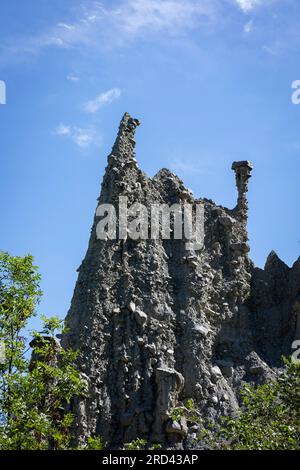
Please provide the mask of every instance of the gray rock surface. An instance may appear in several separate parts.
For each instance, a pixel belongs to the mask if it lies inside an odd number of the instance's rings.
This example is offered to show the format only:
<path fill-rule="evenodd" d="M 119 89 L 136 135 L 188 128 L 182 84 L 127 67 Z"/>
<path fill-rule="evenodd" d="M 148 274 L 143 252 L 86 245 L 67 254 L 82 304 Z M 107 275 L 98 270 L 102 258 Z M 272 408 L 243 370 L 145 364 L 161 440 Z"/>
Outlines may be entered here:
<path fill-rule="evenodd" d="M 273 376 L 281 365 L 281 355 L 290 355 L 292 342 L 300 333 L 300 257 L 291 269 L 283 263 L 273 251 L 269 256 L 264 269 L 256 268 L 248 257 L 249 249 L 247 231 L 247 192 L 252 166 L 248 161 L 233 163 L 238 193 L 237 206 L 232 210 L 218 205 L 207 199 L 195 200 L 179 178 L 166 169 L 162 169 L 152 178 L 147 177 L 138 167 L 136 163 L 134 133 L 140 122 L 125 114 L 121 122 L 118 135 L 108 160 L 99 202 L 117 205 L 119 195 L 127 196 L 129 205 L 137 201 L 149 207 L 153 203 L 203 202 L 205 211 L 205 239 L 203 249 L 188 253 L 185 244 L 186 240 L 141 240 L 97 239 L 96 227 L 100 217 L 95 216 L 87 252 L 81 265 L 67 321 L 69 331 L 63 339 L 62 344 L 79 350 L 79 366 L 87 385 L 88 395 L 73 402 L 76 442 L 84 443 L 88 436 L 100 435 L 112 445 L 119 445 L 140 437 L 150 441 L 173 442 L 174 438 L 184 440 L 190 425 L 195 431 L 195 423 L 171 419 L 171 410 L 191 398 L 199 416 L 216 419 L 222 414 L 235 413 L 239 405 L 239 391 L 245 382 L 260 383 Z"/>

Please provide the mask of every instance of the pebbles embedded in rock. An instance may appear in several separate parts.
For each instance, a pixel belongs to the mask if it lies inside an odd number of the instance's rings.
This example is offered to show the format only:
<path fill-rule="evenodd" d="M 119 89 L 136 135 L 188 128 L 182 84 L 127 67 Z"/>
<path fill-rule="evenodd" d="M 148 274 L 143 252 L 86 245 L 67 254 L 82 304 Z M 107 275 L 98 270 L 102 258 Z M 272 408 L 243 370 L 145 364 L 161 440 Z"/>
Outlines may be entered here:
<path fill-rule="evenodd" d="M 147 314 L 142 311 L 138 309 L 134 311 L 135 318 L 137 322 L 140 326 L 144 326 L 147 321 L 148 317 Z"/>

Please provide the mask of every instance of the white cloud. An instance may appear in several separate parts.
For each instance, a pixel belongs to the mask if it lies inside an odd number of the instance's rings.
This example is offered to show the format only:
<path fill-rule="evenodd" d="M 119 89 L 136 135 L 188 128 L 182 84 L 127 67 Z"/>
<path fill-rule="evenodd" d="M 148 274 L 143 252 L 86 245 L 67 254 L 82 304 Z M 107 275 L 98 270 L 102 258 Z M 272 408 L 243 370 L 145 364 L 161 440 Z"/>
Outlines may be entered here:
<path fill-rule="evenodd" d="M 70 74 L 66 77 L 68 81 L 75 82 L 79 82 L 80 80 L 80 78 L 74 74 Z"/>
<path fill-rule="evenodd" d="M 245 13 L 247 13 L 254 9 L 255 7 L 260 5 L 261 3 L 262 5 L 262 0 L 235 0 L 240 9 Z"/>
<path fill-rule="evenodd" d="M 277 55 L 277 50 L 273 47 L 271 47 L 267 45 L 263 45 L 262 48 L 264 51 L 271 55 Z"/>
<path fill-rule="evenodd" d="M 249 34 L 253 29 L 253 19 L 249 20 L 244 26 L 244 32 L 247 34 Z"/>
<path fill-rule="evenodd" d="M 62 123 L 55 129 L 55 134 L 59 136 L 68 138 L 79 147 L 82 149 L 87 149 L 93 144 L 100 145 L 101 141 L 94 128 L 83 128 L 76 126 L 66 125 Z"/>
<path fill-rule="evenodd" d="M 100 94 L 94 99 L 87 102 L 84 106 L 84 110 L 89 113 L 96 113 L 99 109 L 105 105 L 110 103 L 121 96 L 121 90 L 118 88 L 114 88 Z"/>
<path fill-rule="evenodd" d="M 75 26 L 64 23 L 58 23 L 58 26 L 65 29 L 69 30 L 73 30 L 75 28 L 73 27 Z"/>
<path fill-rule="evenodd" d="M 62 136 L 66 136 L 71 134 L 71 126 L 67 126 L 62 123 L 56 128 L 55 133 L 58 135 Z"/>
<path fill-rule="evenodd" d="M 174 34 L 180 33 L 181 30 L 189 29 L 197 24 L 201 16 L 209 17 L 212 16 L 214 2 L 204 0 L 200 1 L 182 0 L 166 0 L 162 2 L 161 0 L 129 0 L 123 3 L 123 5 L 117 14 L 115 11 L 115 19 L 123 33 L 130 35 L 135 35 L 144 34 L 148 31 L 165 31 Z"/>
<path fill-rule="evenodd" d="M 41 41 L 41 49 L 44 45 L 44 47 L 55 46 L 61 48 L 68 48 L 69 46 L 69 45 L 63 38 L 56 36 L 50 36 L 44 38 L 44 41 Z M 33 51 L 34 49 L 34 44 L 33 46 Z"/>
<path fill-rule="evenodd" d="M 207 169 L 195 162 L 194 161 L 184 160 L 180 158 L 176 158 L 178 159 L 174 159 L 169 162 L 169 166 L 173 172 L 180 174 L 190 175 L 199 174 L 203 175 L 203 174 L 207 173 Z"/>
<path fill-rule="evenodd" d="M 77 7 L 77 17 L 71 21 L 67 20 L 59 22 L 41 33 L 33 36 L 14 39 L 12 43 L 0 46 L 1 62 L 11 62 L 22 59 L 25 55 L 37 55 L 47 48 L 52 47 L 69 50 L 88 49 L 89 54 L 118 47 L 127 46 L 136 41 L 148 39 L 175 38 L 184 36 L 194 29 L 200 30 L 209 28 L 215 30 L 217 21 L 224 21 L 224 5 L 229 4 L 233 5 L 246 15 L 260 7 L 271 5 L 280 0 L 117 0 L 103 3 L 99 1 L 87 0 Z"/>
<path fill-rule="evenodd" d="M 230 0 L 230 1 L 235 3 L 236 6 L 240 9 L 246 14 L 247 14 L 252 11 L 259 7 L 263 7 L 270 6 L 273 4 L 278 3 L 283 1 L 281 0 Z"/>
<path fill-rule="evenodd" d="M 6 60 L 12 60 L 12 56 L 17 56 L 27 54 L 36 55 L 49 47 L 66 48 L 83 47 L 108 49 L 112 47 L 126 44 L 130 41 L 153 34 L 163 33 L 175 36 L 180 35 L 190 29 L 199 26 L 204 19 L 209 20 L 214 19 L 215 6 L 218 0 L 120 0 L 105 8 L 100 2 L 85 2 L 76 21 L 72 22 L 60 22 L 40 34 L 34 36 L 19 38 L 13 43 L 2 47 L 2 53 L 6 52 Z"/>
<path fill-rule="evenodd" d="M 72 135 L 72 139 L 78 146 L 82 148 L 86 148 L 90 146 L 95 140 L 95 131 L 91 129 L 84 129 L 77 127 L 76 126 L 73 130 Z"/>

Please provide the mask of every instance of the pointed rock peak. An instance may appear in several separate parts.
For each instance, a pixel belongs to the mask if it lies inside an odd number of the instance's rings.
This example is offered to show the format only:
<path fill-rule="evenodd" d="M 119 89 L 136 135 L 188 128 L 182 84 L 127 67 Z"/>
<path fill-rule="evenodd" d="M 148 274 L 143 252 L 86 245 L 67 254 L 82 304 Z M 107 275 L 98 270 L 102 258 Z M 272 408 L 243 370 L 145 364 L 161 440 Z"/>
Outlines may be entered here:
<path fill-rule="evenodd" d="M 170 171 L 170 170 L 166 168 L 163 168 L 158 171 L 158 172 L 153 178 L 154 181 L 159 181 L 164 182 L 172 180 L 180 184 L 183 184 L 182 180 L 175 174 Z"/>
<path fill-rule="evenodd" d="M 133 118 L 126 112 L 123 116 L 120 123 L 119 127 L 118 138 L 123 137 L 134 137 L 134 135 L 136 128 L 140 125 L 140 121 L 137 119 Z"/>
<path fill-rule="evenodd" d="M 266 265 L 272 263 L 276 262 L 281 261 L 277 254 L 273 249 L 269 254 L 266 261 Z"/>
<path fill-rule="evenodd" d="M 158 179 L 166 177 L 176 177 L 176 175 L 172 173 L 169 169 L 165 168 L 161 168 L 156 174 L 153 178 L 154 179 Z"/>
<path fill-rule="evenodd" d="M 121 120 L 119 128 L 121 130 L 125 130 L 129 127 L 134 129 L 140 125 L 140 121 L 137 119 L 133 118 L 128 114 L 130 113 L 125 112 Z"/>
<path fill-rule="evenodd" d="M 117 157 L 123 157 L 127 158 L 132 156 L 135 146 L 135 142 L 134 137 L 136 128 L 140 125 L 140 120 L 133 118 L 126 112 L 123 116 L 120 123 L 119 128 L 118 135 L 112 150 L 112 154 Z"/>
<path fill-rule="evenodd" d="M 289 270 L 289 268 L 278 256 L 277 254 L 273 249 L 268 256 L 265 265 L 265 271 L 270 272 L 281 269 L 288 270 Z"/>

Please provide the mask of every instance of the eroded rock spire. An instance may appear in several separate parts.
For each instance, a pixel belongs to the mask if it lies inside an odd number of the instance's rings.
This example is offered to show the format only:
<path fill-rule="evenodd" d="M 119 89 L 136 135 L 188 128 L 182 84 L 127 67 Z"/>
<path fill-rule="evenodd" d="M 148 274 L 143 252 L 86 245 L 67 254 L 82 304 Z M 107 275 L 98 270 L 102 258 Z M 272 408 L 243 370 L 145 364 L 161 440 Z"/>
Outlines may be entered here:
<path fill-rule="evenodd" d="M 104 176 L 99 203 L 117 204 L 120 195 L 127 197 L 129 205 L 138 202 L 149 207 L 153 204 L 163 204 L 169 207 L 187 201 L 192 204 L 203 202 L 205 218 L 205 235 L 204 246 L 198 250 L 187 251 L 185 239 L 98 239 L 95 232 L 99 217 L 95 216 L 87 253 L 81 265 L 70 309 L 66 321 L 69 330 L 63 339 L 63 345 L 79 350 L 78 365 L 86 384 L 87 393 L 72 404 L 75 417 L 75 442 L 84 444 L 89 436 L 100 436 L 112 446 L 117 447 L 138 438 L 169 445 L 191 446 L 197 435 L 198 427 L 194 416 L 216 420 L 220 415 L 236 413 L 238 406 L 239 390 L 245 382 L 258 383 L 273 375 L 282 354 L 288 355 L 295 335 L 295 309 L 300 290 L 299 265 L 287 271 L 283 285 L 279 282 L 277 266 L 267 272 L 254 267 L 248 257 L 247 232 L 247 187 L 252 167 L 249 162 L 237 162 L 233 163 L 238 189 L 238 205 L 233 211 L 206 199 L 196 201 L 180 179 L 167 170 L 162 170 L 151 180 L 136 165 L 134 133 L 140 122 L 126 113 L 122 119 L 116 141 L 108 158 L 108 165 Z"/>
<path fill-rule="evenodd" d="M 252 168 L 253 170 L 253 165 L 248 161 L 237 161 L 232 163 L 232 170 L 234 170 L 236 178 L 236 183 L 238 191 L 238 197 L 236 211 L 239 218 L 245 226 L 247 225 L 248 211 L 247 190 L 248 192 L 248 181 L 251 176 Z"/>
<path fill-rule="evenodd" d="M 136 144 L 134 139 L 136 128 L 140 125 L 140 121 L 131 117 L 128 113 L 125 113 L 120 123 L 117 138 L 114 145 L 111 153 L 122 158 L 130 157 L 134 153 L 134 149 Z"/>

